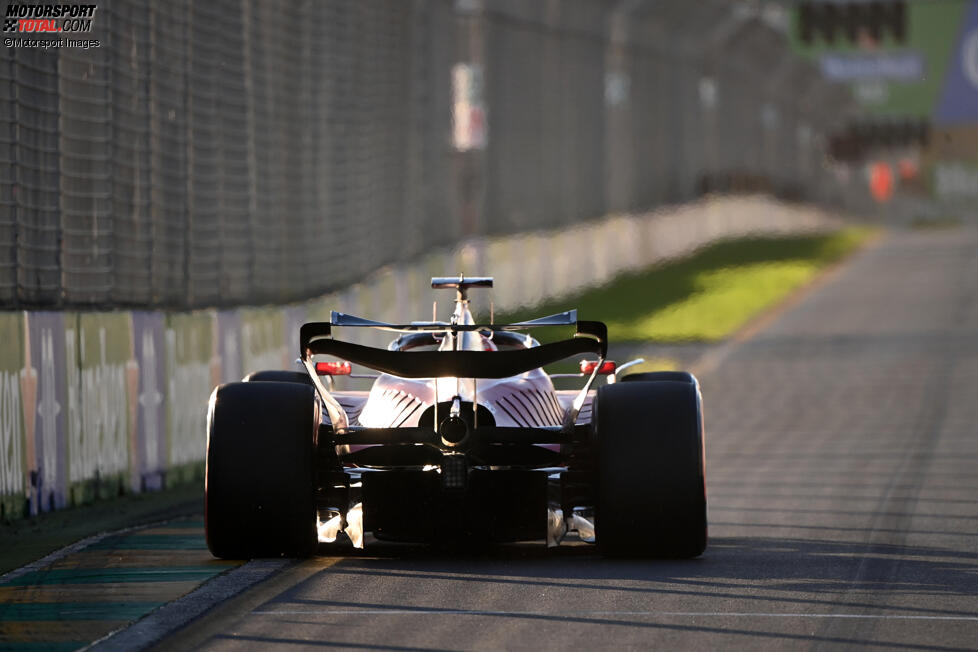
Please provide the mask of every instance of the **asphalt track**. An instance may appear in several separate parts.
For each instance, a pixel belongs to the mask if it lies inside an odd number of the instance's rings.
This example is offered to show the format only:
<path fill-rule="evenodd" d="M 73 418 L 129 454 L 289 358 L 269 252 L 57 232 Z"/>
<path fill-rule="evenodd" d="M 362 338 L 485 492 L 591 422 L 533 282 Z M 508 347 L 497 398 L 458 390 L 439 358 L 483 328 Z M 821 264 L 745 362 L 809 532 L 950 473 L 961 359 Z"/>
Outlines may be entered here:
<path fill-rule="evenodd" d="M 324 557 L 298 564 L 224 604 L 161 643 L 161 648 L 246 649 L 334 648 L 383 650 L 608 649 L 767 649 L 852 648 L 910 650 L 978 649 L 978 322 L 978 230 L 957 229 L 895 232 L 838 270 L 807 295 L 744 338 L 709 352 L 699 366 L 705 398 L 711 543 L 703 558 L 687 561 L 609 561 L 581 542 L 548 551 L 540 545 L 517 545 L 463 555 L 369 542 L 365 554 Z"/>

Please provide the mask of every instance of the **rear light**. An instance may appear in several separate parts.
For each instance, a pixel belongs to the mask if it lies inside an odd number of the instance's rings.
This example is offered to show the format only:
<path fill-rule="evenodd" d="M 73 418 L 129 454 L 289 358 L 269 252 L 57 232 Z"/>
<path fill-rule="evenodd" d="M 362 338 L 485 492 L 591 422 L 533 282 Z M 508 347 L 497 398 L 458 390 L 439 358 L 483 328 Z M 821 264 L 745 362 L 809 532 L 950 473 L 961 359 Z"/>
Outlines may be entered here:
<path fill-rule="evenodd" d="M 598 374 L 605 375 L 610 375 L 615 373 L 616 369 L 616 363 L 613 361 L 605 361 L 598 370 Z M 594 361 L 582 360 L 580 364 L 581 373 L 586 374 L 592 373 L 598 365 L 598 361 Z"/>
<path fill-rule="evenodd" d="M 315 367 L 316 373 L 321 376 L 327 375 L 331 376 L 342 375 L 351 375 L 351 366 L 350 362 L 344 361 L 340 362 L 316 362 Z"/>
<path fill-rule="evenodd" d="M 452 453 L 443 455 L 440 467 L 442 485 L 445 490 L 461 490 L 465 488 L 468 480 L 468 464 L 464 454 Z"/>

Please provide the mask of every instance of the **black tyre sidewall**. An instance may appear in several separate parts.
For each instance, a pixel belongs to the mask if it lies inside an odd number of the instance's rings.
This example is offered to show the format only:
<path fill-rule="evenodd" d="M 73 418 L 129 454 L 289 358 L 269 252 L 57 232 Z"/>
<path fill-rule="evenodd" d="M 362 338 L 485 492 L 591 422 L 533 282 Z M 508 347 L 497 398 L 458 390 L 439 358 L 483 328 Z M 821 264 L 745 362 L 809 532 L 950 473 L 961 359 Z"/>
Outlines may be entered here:
<path fill-rule="evenodd" d="M 702 418 L 698 386 L 686 381 L 661 381 L 609 385 L 599 388 L 595 402 L 593 422 L 597 455 L 596 476 L 596 532 L 598 545 L 604 555 L 673 558 L 685 558 L 699 556 L 706 547 L 706 497 Z"/>
<path fill-rule="evenodd" d="M 657 371 L 653 372 L 645 372 L 626 375 L 621 378 L 618 382 L 635 382 L 668 381 L 677 382 L 696 383 L 695 377 L 690 373 L 686 371 Z"/>
<path fill-rule="evenodd" d="M 301 371 L 289 370 L 266 370 L 262 371 L 254 372 L 244 378 L 242 382 L 287 382 L 291 383 L 304 384 L 312 386 L 313 382 L 307 373 Z"/>
<path fill-rule="evenodd" d="M 205 527 L 208 547 L 215 556 L 225 558 L 247 558 L 265 556 L 307 556 L 314 553 L 317 541 L 314 491 L 316 439 L 319 423 L 319 407 L 312 387 L 288 382 L 245 382 L 223 385 L 214 390 L 209 411 L 205 493 Z"/>

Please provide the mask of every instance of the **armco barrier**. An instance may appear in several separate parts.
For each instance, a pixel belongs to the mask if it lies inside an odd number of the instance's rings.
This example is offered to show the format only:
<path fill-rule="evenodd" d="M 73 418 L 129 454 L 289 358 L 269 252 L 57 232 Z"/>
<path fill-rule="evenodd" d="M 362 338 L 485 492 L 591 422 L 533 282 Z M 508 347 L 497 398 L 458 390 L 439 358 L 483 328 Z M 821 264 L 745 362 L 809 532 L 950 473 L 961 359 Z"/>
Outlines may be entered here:
<path fill-rule="evenodd" d="M 298 326 L 306 320 L 327 319 L 331 308 L 393 322 L 427 317 L 430 313 L 429 277 L 457 273 L 494 275 L 498 281 L 492 295 L 497 310 L 511 309 L 608 281 L 616 274 L 684 254 L 717 239 L 753 233 L 794 232 L 832 227 L 836 222 L 815 209 L 783 205 L 761 198 L 707 200 L 659 214 L 614 217 L 567 230 L 469 241 L 454 251 L 437 251 L 413 264 L 379 270 L 369 278 L 338 293 L 288 306 L 172 313 L 154 312 L 0 312 L 0 511 L 5 520 L 131 492 L 151 491 L 202 477 L 207 400 L 214 385 L 239 379 L 251 370 L 289 368 L 298 352 Z M 390 334 L 363 334 L 367 343 L 382 344 Z"/>

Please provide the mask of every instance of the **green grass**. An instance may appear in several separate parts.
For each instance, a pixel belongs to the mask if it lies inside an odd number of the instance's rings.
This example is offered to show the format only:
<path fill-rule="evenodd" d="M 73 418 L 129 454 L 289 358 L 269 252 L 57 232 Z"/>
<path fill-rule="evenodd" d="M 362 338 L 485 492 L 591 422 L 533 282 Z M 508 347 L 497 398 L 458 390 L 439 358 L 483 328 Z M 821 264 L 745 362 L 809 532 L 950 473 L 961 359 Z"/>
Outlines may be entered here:
<path fill-rule="evenodd" d="M 716 341 L 731 335 L 759 313 L 781 301 L 814 278 L 819 271 L 844 257 L 868 241 L 875 233 L 873 229 L 852 227 L 830 233 L 784 237 L 740 239 L 721 242 L 707 247 L 688 257 L 620 277 L 608 285 L 549 302 L 530 310 L 496 316 L 497 322 L 516 321 L 577 307 L 580 318 L 605 321 L 611 342 L 652 340 L 662 342 Z"/>

